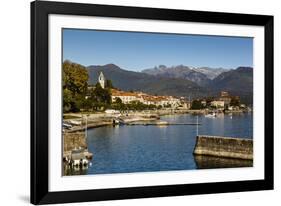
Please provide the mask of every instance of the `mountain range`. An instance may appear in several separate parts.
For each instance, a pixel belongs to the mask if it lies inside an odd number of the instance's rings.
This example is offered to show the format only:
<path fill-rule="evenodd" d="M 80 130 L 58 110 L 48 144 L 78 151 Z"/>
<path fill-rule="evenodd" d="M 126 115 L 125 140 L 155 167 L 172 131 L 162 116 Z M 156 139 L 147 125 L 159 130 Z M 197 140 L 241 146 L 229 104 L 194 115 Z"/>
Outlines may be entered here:
<path fill-rule="evenodd" d="M 137 91 L 141 91 L 152 94 L 159 95 L 191 96 L 193 97 L 204 96 L 207 92 L 205 88 L 199 86 L 194 82 L 184 79 L 171 78 L 165 77 L 159 77 L 140 72 L 136 72 L 125 70 L 113 64 L 109 64 L 102 66 L 88 66 L 87 68 L 89 75 L 89 83 L 94 85 L 97 81 L 97 78 L 100 72 L 103 72 L 105 78 L 110 79 L 115 87 L 119 88 L 126 91 L 130 91 L 132 90 Z"/>
<path fill-rule="evenodd" d="M 217 96 L 220 91 L 228 91 L 232 95 L 236 95 L 240 96 L 243 103 L 252 104 L 253 88 L 253 68 L 249 67 L 239 67 L 236 69 L 210 68 L 206 67 L 197 68 L 181 65 L 173 67 L 167 67 L 163 65 L 150 69 L 146 69 L 141 72 L 128 71 L 121 68 L 114 64 L 101 65 L 94 65 L 86 67 L 89 74 L 89 84 L 95 84 L 97 81 L 99 73 L 102 71 L 106 78 L 111 80 L 114 86 L 126 91 L 142 91 L 150 94 L 159 95 L 165 95 L 182 96 L 194 98 L 209 96 Z"/>
<path fill-rule="evenodd" d="M 160 77 L 176 78 L 180 78 L 189 80 L 196 83 L 200 86 L 206 86 L 215 78 L 222 73 L 228 71 L 227 69 L 219 68 L 199 67 L 198 68 L 187 66 L 181 65 L 169 67 L 167 67 L 164 65 L 159 65 L 157 68 L 157 66 L 153 68 L 143 70 L 142 73 L 144 73 Z"/>

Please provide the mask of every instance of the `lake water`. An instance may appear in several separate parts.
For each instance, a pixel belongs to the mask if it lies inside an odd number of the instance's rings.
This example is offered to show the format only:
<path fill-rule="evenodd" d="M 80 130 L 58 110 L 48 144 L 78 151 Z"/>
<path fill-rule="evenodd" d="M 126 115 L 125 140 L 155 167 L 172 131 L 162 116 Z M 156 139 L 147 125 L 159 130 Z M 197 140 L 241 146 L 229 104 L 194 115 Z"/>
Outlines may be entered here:
<path fill-rule="evenodd" d="M 159 171 L 180 170 L 201 169 L 208 168 L 252 166 L 252 162 L 238 160 L 209 157 L 195 157 L 193 154 L 196 138 L 197 131 L 197 126 L 191 125 L 150 126 L 135 125 L 133 126 L 110 126 L 97 128 L 88 130 L 88 137 L 87 141 L 89 151 L 94 154 L 91 164 L 87 169 L 81 169 L 74 171 L 68 171 L 66 175 L 119 173 Z M 253 120 L 251 112 L 242 114 L 224 115 L 214 118 L 208 118 L 203 115 L 198 115 L 198 122 L 202 124 L 198 128 L 199 135 L 215 135 L 231 137 L 253 138 Z M 196 123 L 197 119 L 197 115 L 186 114 L 182 115 L 172 115 L 162 116 L 161 120 L 178 123 Z"/>

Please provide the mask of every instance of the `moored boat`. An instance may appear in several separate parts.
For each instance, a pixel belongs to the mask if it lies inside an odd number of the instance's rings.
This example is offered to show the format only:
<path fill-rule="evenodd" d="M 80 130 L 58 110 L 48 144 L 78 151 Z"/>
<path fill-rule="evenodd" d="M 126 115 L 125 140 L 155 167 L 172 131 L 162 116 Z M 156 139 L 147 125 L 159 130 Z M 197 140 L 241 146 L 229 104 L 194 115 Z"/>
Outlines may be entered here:
<path fill-rule="evenodd" d="M 214 113 L 206 114 L 205 117 L 210 118 L 215 118 L 217 116 L 216 113 L 212 112 Z"/>

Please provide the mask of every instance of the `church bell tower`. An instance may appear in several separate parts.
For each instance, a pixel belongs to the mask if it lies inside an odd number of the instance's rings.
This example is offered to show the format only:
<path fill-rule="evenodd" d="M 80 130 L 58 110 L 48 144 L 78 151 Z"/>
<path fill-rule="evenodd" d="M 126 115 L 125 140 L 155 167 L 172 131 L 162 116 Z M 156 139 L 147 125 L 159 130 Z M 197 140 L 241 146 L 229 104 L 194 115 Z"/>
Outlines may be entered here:
<path fill-rule="evenodd" d="M 99 76 L 98 81 L 103 89 L 105 88 L 105 78 L 102 72 L 100 72 Z"/>

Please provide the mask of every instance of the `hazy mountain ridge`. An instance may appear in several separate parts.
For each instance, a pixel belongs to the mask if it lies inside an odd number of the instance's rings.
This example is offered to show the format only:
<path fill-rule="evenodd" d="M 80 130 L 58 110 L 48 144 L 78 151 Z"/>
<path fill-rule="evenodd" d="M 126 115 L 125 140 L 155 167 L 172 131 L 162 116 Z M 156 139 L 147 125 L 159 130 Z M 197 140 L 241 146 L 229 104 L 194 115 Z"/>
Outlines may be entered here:
<path fill-rule="evenodd" d="M 232 69 L 218 68 L 202 67 L 197 67 L 199 68 L 194 68 L 195 71 L 200 72 L 204 74 L 210 79 L 212 80 L 222 73 L 225 72 L 229 71 Z"/>
<path fill-rule="evenodd" d="M 223 91 L 222 90 L 230 92 L 233 95 L 237 95 L 241 97 L 242 101 L 246 102 L 247 103 L 252 103 L 253 101 L 253 68 L 251 67 L 238 67 L 237 69 L 222 73 L 214 79 L 212 81 L 209 85 L 209 88 L 213 88 L 211 89 L 215 92 Z"/>
<path fill-rule="evenodd" d="M 180 78 L 189 80 L 194 82 L 201 86 L 205 86 L 209 84 L 212 80 L 220 74 L 229 70 L 221 68 L 213 68 L 203 67 L 197 68 L 189 66 L 179 65 L 177 66 L 167 67 L 164 65 L 159 65 L 157 68 L 157 66 L 153 68 L 143 70 L 142 73 L 150 74 L 151 75 L 164 77 L 175 78 Z"/>

